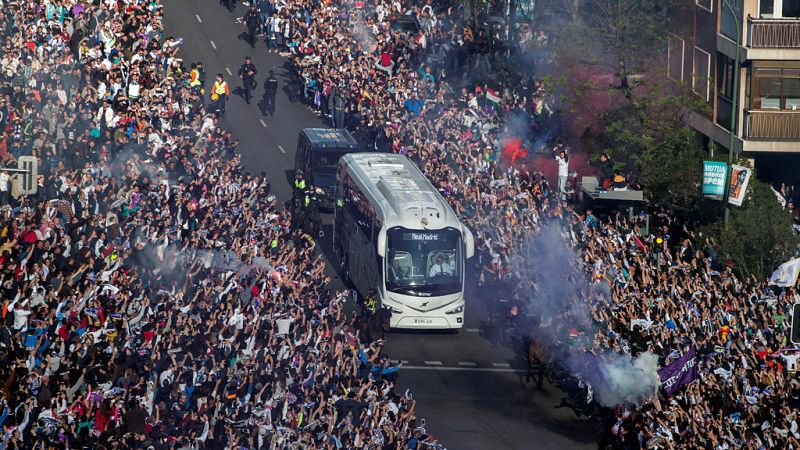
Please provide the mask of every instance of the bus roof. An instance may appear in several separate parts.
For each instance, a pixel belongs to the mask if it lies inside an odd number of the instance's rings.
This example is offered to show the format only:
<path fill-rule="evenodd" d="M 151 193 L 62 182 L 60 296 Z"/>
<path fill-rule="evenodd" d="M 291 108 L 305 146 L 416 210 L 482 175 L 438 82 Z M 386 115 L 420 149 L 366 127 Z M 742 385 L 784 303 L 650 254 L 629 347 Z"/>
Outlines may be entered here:
<path fill-rule="evenodd" d="M 441 229 L 447 227 L 452 227 L 460 230 L 461 224 L 455 213 L 439 192 L 410 160 L 403 155 L 387 153 L 351 153 L 340 158 L 340 166 L 346 166 L 350 174 L 361 186 L 363 191 L 369 196 L 383 220 L 384 224 L 390 227 L 401 226 L 411 229 Z"/>
<path fill-rule="evenodd" d="M 358 143 L 349 132 L 345 129 L 313 128 L 306 128 L 301 130 L 301 134 L 306 136 L 314 149 L 339 148 L 358 149 Z"/>

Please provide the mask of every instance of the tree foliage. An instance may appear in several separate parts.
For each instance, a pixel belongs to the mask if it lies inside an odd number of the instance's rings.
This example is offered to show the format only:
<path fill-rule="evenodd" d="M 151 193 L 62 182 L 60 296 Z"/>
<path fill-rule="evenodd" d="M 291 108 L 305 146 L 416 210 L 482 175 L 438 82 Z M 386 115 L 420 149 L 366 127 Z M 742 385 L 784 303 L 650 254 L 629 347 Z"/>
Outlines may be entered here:
<path fill-rule="evenodd" d="M 569 18 L 568 23 L 562 24 L 555 30 L 557 59 L 569 63 L 602 64 L 620 74 L 644 71 L 671 29 L 672 24 L 667 19 L 669 11 L 689 3 L 689 0 L 549 0 L 544 6 Z"/>
<path fill-rule="evenodd" d="M 595 154 L 605 152 L 612 156 L 623 173 L 635 173 L 649 200 L 683 211 L 694 209 L 700 202 L 699 177 L 705 150 L 696 137 L 696 133 L 687 124 L 688 114 L 707 108 L 702 100 L 690 93 L 668 90 L 656 82 L 633 92 L 617 94 L 627 97 L 600 114 L 598 122 L 599 132 L 587 137 L 584 142 Z"/>
<path fill-rule="evenodd" d="M 730 222 L 727 228 L 721 220 L 709 227 L 708 231 L 711 236 L 715 236 L 716 247 L 723 258 L 732 261 L 736 270 L 747 276 L 753 276 L 759 279 L 766 279 L 774 268 L 788 259 L 795 251 L 799 242 L 798 237 L 791 228 L 791 218 L 779 205 L 769 185 L 752 177 L 749 184 L 746 199 L 741 207 L 732 207 Z"/>

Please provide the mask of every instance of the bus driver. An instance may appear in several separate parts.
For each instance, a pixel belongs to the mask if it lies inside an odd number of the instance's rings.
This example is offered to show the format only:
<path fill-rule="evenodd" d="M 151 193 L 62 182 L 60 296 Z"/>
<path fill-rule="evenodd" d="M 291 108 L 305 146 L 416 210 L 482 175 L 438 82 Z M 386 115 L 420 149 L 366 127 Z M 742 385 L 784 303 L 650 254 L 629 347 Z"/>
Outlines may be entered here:
<path fill-rule="evenodd" d="M 436 263 L 432 265 L 429 271 L 429 277 L 441 276 L 442 275 L 453 276 L 454 271 L 454 267 L 452 263 L 448 261 L 445 261 L 444 257 L 441 254 L 436 257 Z"/>
<path fill-rule="evenodd" d="M 400 268 L 400 263 L 398 259 L 393 259 L 390 267 L 388 273 L 388 281 L 397 283 L 396 282 L 402 280 L 406 278 L 401 267 Z"/>

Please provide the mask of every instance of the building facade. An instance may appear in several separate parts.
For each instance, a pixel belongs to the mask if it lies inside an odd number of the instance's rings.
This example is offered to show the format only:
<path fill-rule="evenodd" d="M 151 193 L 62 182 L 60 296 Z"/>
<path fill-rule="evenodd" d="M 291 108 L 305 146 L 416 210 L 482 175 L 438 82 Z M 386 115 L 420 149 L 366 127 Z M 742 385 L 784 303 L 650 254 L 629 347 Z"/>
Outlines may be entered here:
<path fill-rule="evenodd" d="M 667 74 L 670 79 L 691 85 L 693 92 L 706 100 L 712 108 L 710 116 L 694 115 L 691 125 L 719 147 L 728 149 L 732 119 L 734 132 L 733 149 L 746 158 L 769 154 L 800 153 L 800 0 L 694 0 L 690 6 L 673 12 L 673 20 L 678 26 L 668 38 L 667 59 Z M 739 74 L 738 85 L 735 81 L 736 70 Z"/>

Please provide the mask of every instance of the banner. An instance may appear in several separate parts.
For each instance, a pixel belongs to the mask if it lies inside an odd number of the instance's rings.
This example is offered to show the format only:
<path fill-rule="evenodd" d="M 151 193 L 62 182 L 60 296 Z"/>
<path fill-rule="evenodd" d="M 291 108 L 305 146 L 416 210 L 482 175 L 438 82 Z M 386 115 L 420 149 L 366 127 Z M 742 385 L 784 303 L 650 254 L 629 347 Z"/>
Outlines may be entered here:
<path fill-rule="evenodd" d="M 800 258 L 794 258 L 778 267 L 778 268 L 772 275 L 768 284 L 783 287 L 793 287 L 797 281 L 800 270 Z"/>
<path fill-rule="evenodd" d="M 731 180 L 728 192 L 728 202 L 736 206 L 741 206 L 745 195 L 751 174 L 751 170 L 745 167 L 735 165 L 731 165 Z"/>
<path fill-rule="evenodd" d="M 673 395 L 681 386 L 691 383 L 697 376 L 697 371 L 695 358 L 696 354 L 696 347 L 692 347 L 687 353 L 670 364 L 664 367 L 658 371 L 662 386 L 668 395 Z"/>
<path fill-rule="evenodd" d="M 704 161 L 704 165 L 702 185 L 702 193 L 704 196 L 720 200 L 724 198 L 727 169 L 727 164 L 723 162 L 709 161 Z"/>

